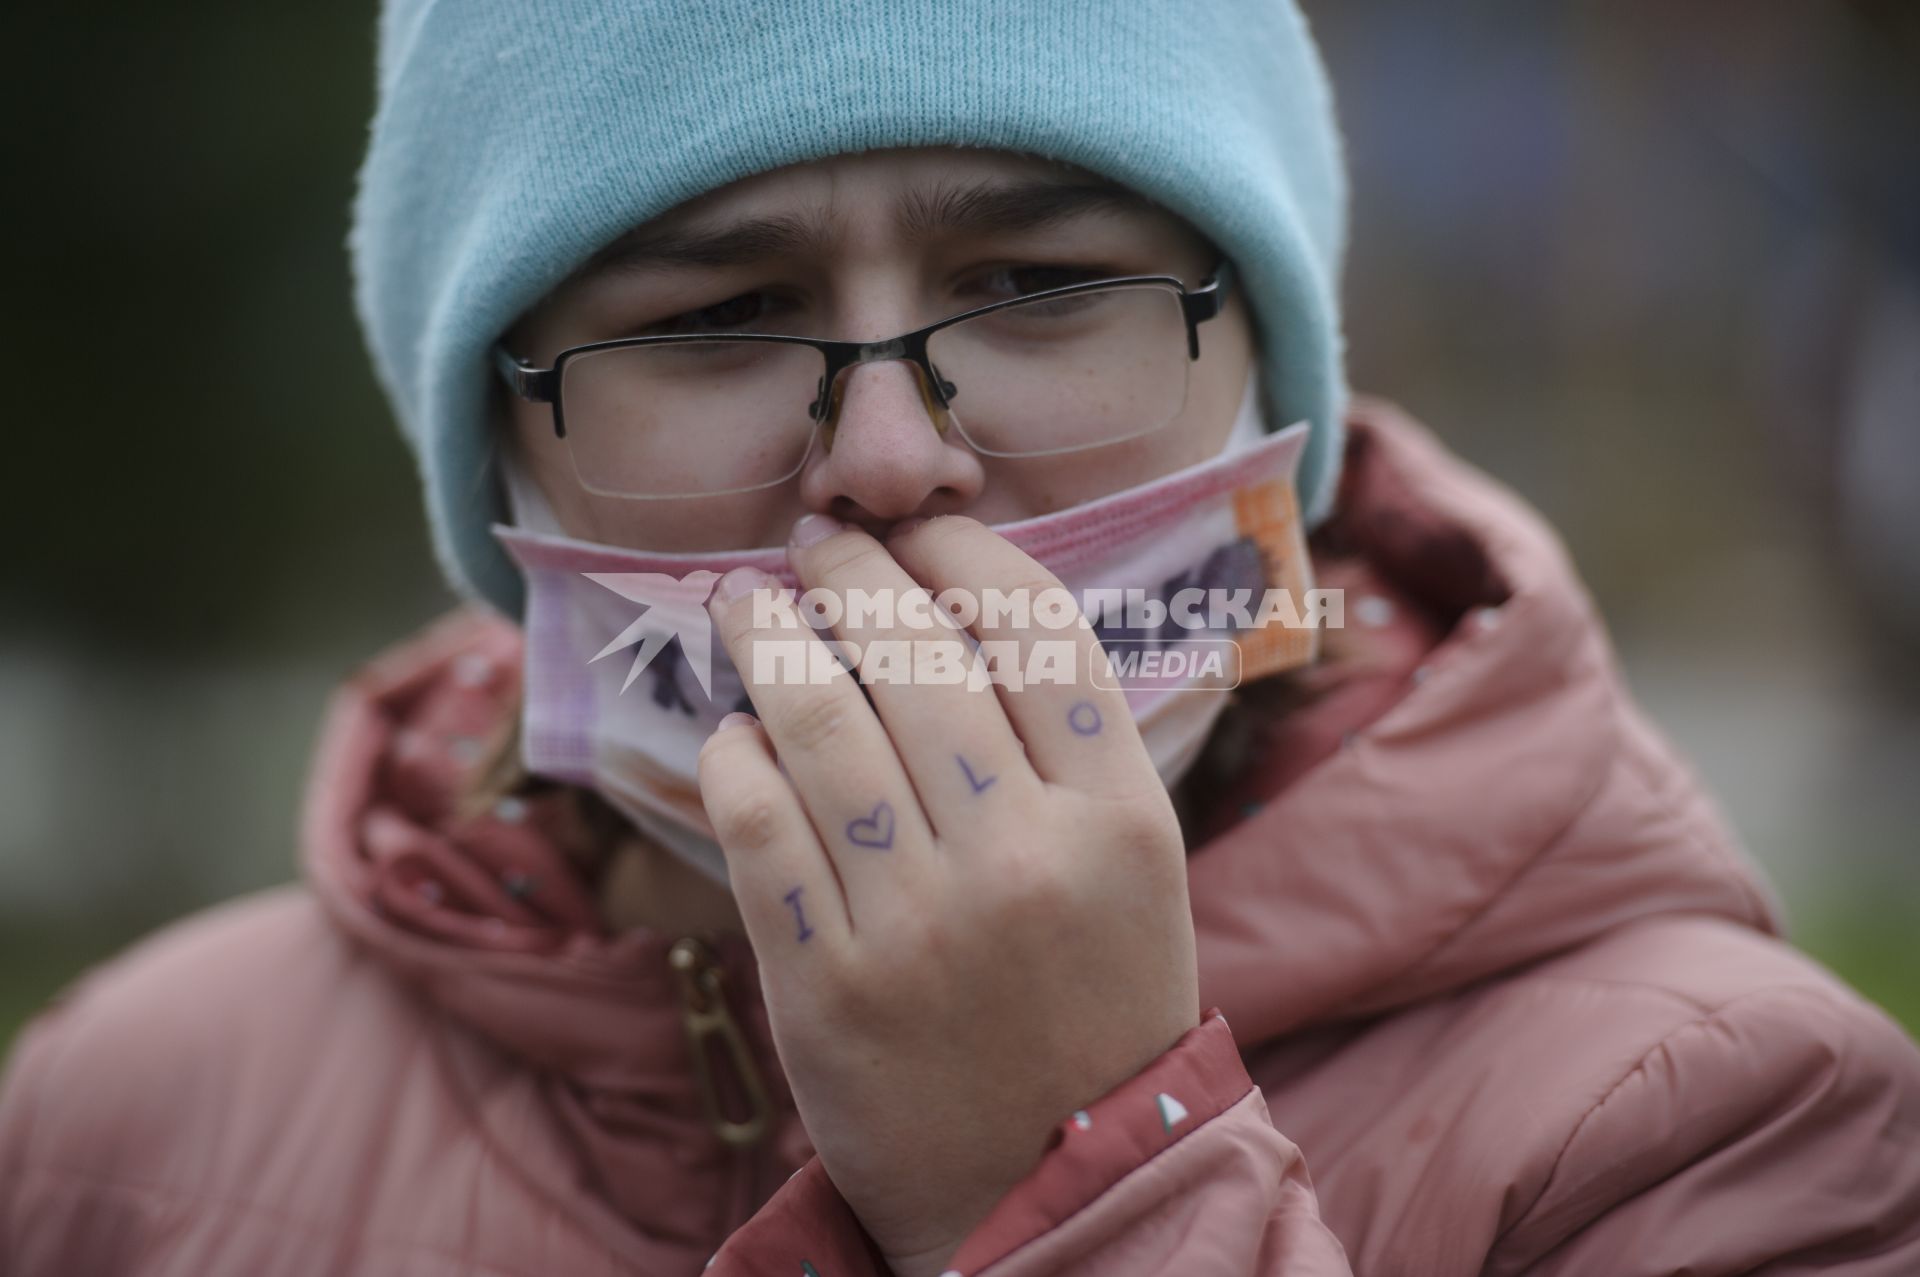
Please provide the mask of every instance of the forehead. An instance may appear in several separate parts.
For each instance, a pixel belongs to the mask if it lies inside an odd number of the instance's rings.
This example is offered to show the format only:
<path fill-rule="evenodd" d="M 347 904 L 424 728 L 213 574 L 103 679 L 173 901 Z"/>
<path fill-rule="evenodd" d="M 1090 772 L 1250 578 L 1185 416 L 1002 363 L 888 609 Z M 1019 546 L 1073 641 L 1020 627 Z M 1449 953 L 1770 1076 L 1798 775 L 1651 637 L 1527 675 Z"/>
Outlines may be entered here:
<path fill-rule="evenodd" d="M 950 233 L 986 234 L 1038 229 L 1092 216 L 1133 219 L 1144 226 L 1173 224 L 1179 220 L 1130 188 L 1075 166 L 1015 152 L 954 148 L 910 148 L 841 155 L 756 174 L 696 198 L 626 232 L 587 261 L 574 278 L 640 273 L 675 266 L 718 265 L 740 257 L 830 251 L 837 242 L 875 243 L 888 237 L 911 243 Z"/>

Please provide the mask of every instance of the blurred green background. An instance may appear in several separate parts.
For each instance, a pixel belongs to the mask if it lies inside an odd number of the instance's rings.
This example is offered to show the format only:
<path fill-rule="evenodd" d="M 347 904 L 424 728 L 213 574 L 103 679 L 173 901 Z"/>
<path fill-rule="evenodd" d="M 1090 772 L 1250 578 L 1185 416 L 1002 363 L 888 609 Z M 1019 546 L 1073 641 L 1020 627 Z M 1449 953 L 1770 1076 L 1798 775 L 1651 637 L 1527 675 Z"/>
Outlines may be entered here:
<path fill-rule="evenodd" d="M 1316 0 L 1306 5 L 1332 68 L 1353 171 L 1353 242 L 1346 291 L 1352 384 L 1401 400 L 1468 457 L 1524 492 L 1559 526 L 1610 620 L 1633 687 L 1706 776 L 1789 902 L 1795 938 L 1915 1029 L 1920 1027 L 1920 798 L 1920 223 L 1920 22 L 1911 3 L 1447 5 L 1400 0 Z M 8 16 L 6 223 L 9 490 L 0 654 L 0 1052 L 24 1018 L 82 970 L 160 924 L 239 893 L 293 878 L 295 824 L 308 754 L 328 690 L 355 665 L 452 604 L 429 557 L 412 468 L 375 385 L 351 314 L 344 242 L 347 209 L 372 100 L 372 6 L 200 4 L 16 7 Z"/>

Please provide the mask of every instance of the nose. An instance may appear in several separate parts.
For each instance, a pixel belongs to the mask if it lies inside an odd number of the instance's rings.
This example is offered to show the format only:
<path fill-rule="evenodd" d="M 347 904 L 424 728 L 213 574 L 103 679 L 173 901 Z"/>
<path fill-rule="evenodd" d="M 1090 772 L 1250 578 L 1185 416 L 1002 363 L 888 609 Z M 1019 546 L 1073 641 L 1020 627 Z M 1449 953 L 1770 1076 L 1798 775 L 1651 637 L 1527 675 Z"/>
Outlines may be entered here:
<path fill-rule="evenodd" d="M 918 367 L 902 359 L 859 364 L 841 373 L 839 410 L 830 450 L 817 443 L 801 475 L 800 494 L 806 508 L 875 530 L 902 519 L 963 511 L 980 496 L 985 477 L 980 458 L 951 427 L 944 436 L 937 429 L 923 394 Z"/>

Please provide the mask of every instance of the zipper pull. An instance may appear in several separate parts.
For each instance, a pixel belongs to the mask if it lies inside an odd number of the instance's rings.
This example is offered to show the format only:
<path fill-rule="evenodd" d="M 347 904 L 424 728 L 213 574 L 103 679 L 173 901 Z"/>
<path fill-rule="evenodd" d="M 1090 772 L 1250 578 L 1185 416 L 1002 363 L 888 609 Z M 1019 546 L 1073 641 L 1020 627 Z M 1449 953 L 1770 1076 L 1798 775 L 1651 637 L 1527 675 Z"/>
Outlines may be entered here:
<path fill-rule="evenodd" d="M 745 1039 L 728 1006 L 724 991 L 724 969 L 711 948 L 697 936 L 684 936 L 675 942 L 669 952 L 669 963 L 677 975 L 695 1075 L 710 1125 L 724 1144 L 744 1148 L 756 1144 L 766 1135 L 772 1112 L 765 1087 Z M 731 1057 L 739 1091 L 750 1107 L 746 1118 L 737 1120 L 727 1115 L 714 1074 L 710 1039 L 717 1039 L 724 1057 Z"/>

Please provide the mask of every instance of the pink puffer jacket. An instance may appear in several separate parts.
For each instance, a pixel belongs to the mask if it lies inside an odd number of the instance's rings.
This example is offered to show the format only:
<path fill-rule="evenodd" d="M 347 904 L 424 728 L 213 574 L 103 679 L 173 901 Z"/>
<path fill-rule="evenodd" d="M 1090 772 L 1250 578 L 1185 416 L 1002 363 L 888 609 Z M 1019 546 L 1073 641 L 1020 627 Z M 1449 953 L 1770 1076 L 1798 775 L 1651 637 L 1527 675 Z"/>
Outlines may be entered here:
<path fill-rule="evenodd" d="M 1603 632 L 1559 545 L 1534 514 L 1384 403 L 1357 401 L 1339 518 L 1314 539 L 1324 584 L 1346 584 L 1355 651 L 1328 666 L 1314 702 L 1270 725 L 1261 761 L 1189 859 L 1206 1018 L 1142 1072 L 1060 1122 L 1030 1173 L 977 1228 L 951 1262 L 966 1277 L 1392 1274 L 1920 1274 L 1920 1050 L 1884 1016 L 1778 938 L 1770 899 L 1690 774 L 1624 696 Z M 337 695 L 317 753 L 298 883 L 237 899 L 172 925 L 83 977 L 21 1034 L 0 1089 L 0 1269 L 9 1277 L 303 1277 L 320 1274 L 517 1277 L 700 1273 L 864 1277 L 885 1272 L 818 1162 L 785 1088 L 745 941 L 603 930 L 544 797 L 456 821 L 450 796 L 511 698 L 519 643 L 514 627 L 465 610 L 360 671 Z"/>

